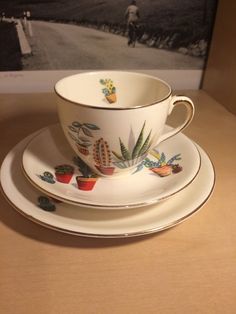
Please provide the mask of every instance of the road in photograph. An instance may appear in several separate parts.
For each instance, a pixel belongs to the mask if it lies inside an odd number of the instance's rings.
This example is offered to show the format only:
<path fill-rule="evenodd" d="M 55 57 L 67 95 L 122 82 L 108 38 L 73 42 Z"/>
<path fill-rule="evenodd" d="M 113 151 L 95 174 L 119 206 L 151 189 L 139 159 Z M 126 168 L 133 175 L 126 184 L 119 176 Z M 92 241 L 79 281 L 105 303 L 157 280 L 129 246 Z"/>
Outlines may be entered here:
<path fill-rule="evenodd" d="M 100 31 L 92 28 L 88 28 L 75 25 L 40 21 L 31 21 L 32 32 L 33 36 L 29 36 L 29 41 L 32 48 L 32 55 L 23 58 L 23 70 L 48 70 L 71 69 L 152 69 L 202 69 L 204 60 L 201 58 L 194 57 L 176 52 L 153 48 L 137 43 L 135 48 L 128 47 L 126 37 L 107 32 Z"/>

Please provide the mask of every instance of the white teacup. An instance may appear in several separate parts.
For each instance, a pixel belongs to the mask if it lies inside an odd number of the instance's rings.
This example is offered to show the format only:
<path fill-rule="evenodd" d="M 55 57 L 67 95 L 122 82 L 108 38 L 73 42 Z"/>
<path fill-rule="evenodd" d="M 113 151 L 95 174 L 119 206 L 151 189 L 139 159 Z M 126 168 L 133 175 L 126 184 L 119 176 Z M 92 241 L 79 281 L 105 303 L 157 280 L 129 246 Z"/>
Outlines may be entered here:
<path fill-rule="evenodd" d="M 190 123 L 194 114 L 194 103 L 186 96 L 173 96 L 170 86 L 165 82 L 155 77 L 139 73 L 119 71 L 99 71 L 78 74 L 61 79 L 55 86 L 58 103 L 58 113 L 62 128 L 69 143 L 79 157 L 99 176 L 113 177 L 129 173 L 142 162 L 150 151 L 161 142 L 178 133 Z M 184 104 L 187 111 L 186 119 L 181 125 L 165 134 L 163 131 L 167 118 L 177 104 Z"/>

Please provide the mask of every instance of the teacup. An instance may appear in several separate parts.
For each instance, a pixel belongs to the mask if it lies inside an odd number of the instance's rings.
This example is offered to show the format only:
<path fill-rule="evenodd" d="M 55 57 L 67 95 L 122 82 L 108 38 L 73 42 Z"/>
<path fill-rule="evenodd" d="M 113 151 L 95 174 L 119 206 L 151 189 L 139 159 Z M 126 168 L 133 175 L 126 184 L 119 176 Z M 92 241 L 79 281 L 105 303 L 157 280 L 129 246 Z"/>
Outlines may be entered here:
<path fill-rule="evenodd" d="M 55 91 L 57 95 L 57 105 L 60 122 L 67 140 L 78 156 L 84 162 L 98 175 L 113 178 L 122 175 L 131 173 L 146 157 L 151 150 L 161 142 L 178 133 L 188 126 L 194 115 L 194 104 L 187 96 L 172 96 L 171 87 L 165 82 L 156 77 L 134 72 L 114 71 L 96 71 L 82 73 L 66 77 L 57 82 L 55 86 Z M 170 131 L 163 133 L 167 118 L 171 113 L 173 108 L 180 104 L 184 104 L 187 112 L 183 123 Z"/>

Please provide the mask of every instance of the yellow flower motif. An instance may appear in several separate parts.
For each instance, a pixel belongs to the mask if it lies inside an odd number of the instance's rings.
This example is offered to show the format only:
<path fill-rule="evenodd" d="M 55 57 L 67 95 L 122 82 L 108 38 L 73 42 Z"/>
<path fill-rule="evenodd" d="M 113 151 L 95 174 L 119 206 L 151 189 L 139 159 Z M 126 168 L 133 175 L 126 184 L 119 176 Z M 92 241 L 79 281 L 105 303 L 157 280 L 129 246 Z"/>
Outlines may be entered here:
<path fill-rule="evenodd" d="M 102 92 L 106 95 L 104 96 L 112 98 L 110 96 L 114 97 L 113 98 L 108 100 L 110 101 L 108 102 L 112 103 L 116 101 L 116 87 L 114 85 L 112 80 L 110 79 L 101 79 L 100 82 L 104 87 L 102 90 Z"/>

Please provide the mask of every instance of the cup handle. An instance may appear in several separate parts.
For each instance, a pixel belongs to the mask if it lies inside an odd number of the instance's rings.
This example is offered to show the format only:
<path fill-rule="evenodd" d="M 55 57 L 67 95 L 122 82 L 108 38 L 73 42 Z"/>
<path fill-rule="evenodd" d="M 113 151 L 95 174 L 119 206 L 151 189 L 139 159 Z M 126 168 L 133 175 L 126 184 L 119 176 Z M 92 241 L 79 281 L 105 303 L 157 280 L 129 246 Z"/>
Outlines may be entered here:
<path fill-rule="evenodd" d="M 159 143 L 175 135 L 187 127 L 191 122 L 193 118 L 195 110 L 194 105 L 191 99 L 185 96 L 172 96 L 172 98 L 170 101 L 170 108 L 168 114 L 169 115 L 170 115 L 175 106 L 179 105 L 180 104 L 184 104 L 186 108 L 187 112 L 187 115 L 184 122 L 179 126 L 170 131 L 166 132 L 167 133 L 162 134 L 159 140 Z"/>

